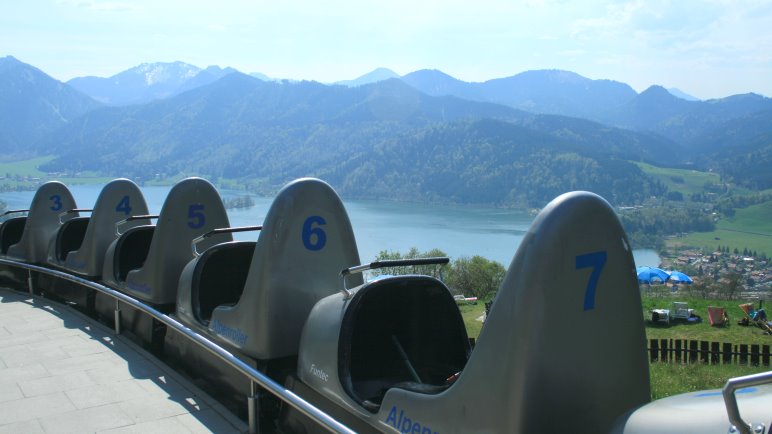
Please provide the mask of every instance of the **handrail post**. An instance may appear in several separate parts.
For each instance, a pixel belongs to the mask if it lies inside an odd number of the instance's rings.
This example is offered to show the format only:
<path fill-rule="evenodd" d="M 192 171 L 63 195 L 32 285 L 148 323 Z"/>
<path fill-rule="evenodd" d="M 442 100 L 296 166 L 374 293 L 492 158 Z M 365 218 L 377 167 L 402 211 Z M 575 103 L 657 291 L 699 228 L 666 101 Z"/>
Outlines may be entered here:
<path fill-rule="evenodd" d="M 248 414 L 249 434 L 258 434 L 260 431 L 259 421 L 260 391 L 259 385 L 250 379 L 250 395 L 248 398 Z"/>
<path fill-rule="evenodd" d="M 115 303 L 114 320 L 115 324 L 114 325 L 115 334 L 120 336 L 121 332 L 121 318 L 120 301 L 117 299 L 115 299 Z"/>
<path fill-rule="evenodd" d="M 33 283 L 32 270 L 28 269 L 28 279 L 27 279 L 29 294 L 34 296 L 34 287 Z"/>

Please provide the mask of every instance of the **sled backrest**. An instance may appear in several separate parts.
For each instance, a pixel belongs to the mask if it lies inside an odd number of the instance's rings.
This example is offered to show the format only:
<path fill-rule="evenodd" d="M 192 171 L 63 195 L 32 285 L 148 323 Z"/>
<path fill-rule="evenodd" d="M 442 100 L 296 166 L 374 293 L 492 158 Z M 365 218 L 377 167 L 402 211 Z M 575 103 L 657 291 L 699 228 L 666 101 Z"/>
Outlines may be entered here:
<path fill-rule="evenodd" d="M 350 221 L 340 198 L 328 184 L 317 179 L 305 178 L 290 183 L 280 191 L 267 214 L 255 248 L 243 293 L 236 306 L 219 306 L 214 309 L 209 326 L 210 330 L 251 357 L 259 359 L 270 359 L 297 354 L 301 331 L 310 310 L 319 299 L 341 290 L 340 270 L 359 264 L 359 257 Z"/>
<path fill-rule="evenodd" d="M 138 186 L 132 181 L 128 179 L 116 179 L 107 184 L 102 190 L 96 201 L 81 244 L 77 249 L 57 252 L 58 262 L 62 262 L 63 267 L 80 274 L 91 276 L 101 276 L 105 254 L 110 243 L 118 237 L 117 223 L 133 215 L 148 215 L 147 204 Z M 129 229 L 147 222 L 147 220 L 132 220 L 120 226 L 120 231 L 125 232 Z M 49 255 L 49 261 L 53 260 Z"/>
<path fill-rule="evenodd" d="M 473 354 L 462 377 L 478 382 L 492 396 L 508 396 L 501 414 L 489 416 L 493 418 L 510 418 L 497 427 L 502 432 L 516 428 L 525 432 L 542 432 L 546 426 L 557 432 L 571 432 L 580 427 L 582 432 L 606 432 L 617 417 L 649 400 L 648 366 L 641 303 L 631 248 L 617 216 L 608 203 L 597 195 L 585 191 L 563 194 L 546 206 L 538 216 L 524 238 L 509 268 L 501 288 L 491 308 Z"/>
<path fill-rule="evenodd" d="M 73 197 L 68 189 L 63 183 L 56 181 L 49 181 L 40 186 L 33 198 L 21 237 L 18 242 L 8 247 L 7 256 L 12 259 L 16 259 L 31 263 L 42 263 L 46 261 L 51 240 L 55 235 L 61 223 L 80 215 L 76 213 L 63 214 L 60 221 L 60 214 L 77 208 Z"/>
<path fill-rule="evenodd" d="M 203 178 L 186 178 L 179 182 L 170 190 L 159 215 L 145 261 L 141 268 L 129 271 L 121 288 L 145 301 L 158 305 L 175 303 L 179 277 L 183 268 L 194 256 L 191 249 L 191 240 L 214 229 L 230 226 L 222 200 L 213 185 Z M 199 251 L 215 244 L 232 240 L 231 234 L 221 234 L 208 238 L 199 244 Z"/>

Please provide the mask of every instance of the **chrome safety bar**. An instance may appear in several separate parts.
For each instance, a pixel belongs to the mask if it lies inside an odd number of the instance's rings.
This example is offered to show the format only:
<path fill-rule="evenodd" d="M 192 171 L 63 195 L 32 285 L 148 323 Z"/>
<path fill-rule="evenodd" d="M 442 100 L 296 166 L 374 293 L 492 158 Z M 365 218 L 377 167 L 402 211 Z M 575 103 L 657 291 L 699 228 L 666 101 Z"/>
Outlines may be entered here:
<path fill-rule="evenodd" d="M 158 215 L 138 215 L 134 216 L 131 216 L 125 219 L 119 221 L 115 223 L 116 227 L 116 235 L 119 236 L 123 234 L 120 231 L 120 226 L 130 221 L 142 219 L 155 219 L 161 217 Z"/>
<path fill-rule="evenodd" d="M 15 213 L 23 213 L 31 211 L 28 209 L 18 209 L 16 210 L 10 210 L 3 212 L 0 216 L 3 216 Z"/>
<path fill-rule="evenodd" d="M 430 257 L 426 258 L 415 258 L 409 259 L 387 260 L 374 261 L 368 264 L 364 264 L 343 269 L 340 273 L 343 280 L 343 287 L 342 292 L 344 295 L 344 299 L 348 299 L 352 295 L 349 288 L 347 288 L 345 278 L 349 275 L 375 269 L 402 266 L 436 265 L 446 265 L 450 261 L 448 257 Z"/>
<path fill-rule="evenodd" d="M 735 393 L 738 389 L 772 383 L 772 371 L 729 379 L 723 388 L 722 393 L 730 422 L 741 434 L 751 434 L 753 427 L 743 420 L 740 414 Z"/>
<path fill-rule="evenodd" d="M 74 213 L 87 212 L 93 212 L 93 209 L 79 209 L 75 208 L 77 209 L 72 209 L 61 213 L 58 215 L 60 224 L 63 223 L 63 219 L 66 215 Z"/>
<path fill-rule="evenodd" d="M 195 238 L 191 242 L 191 248 L 194 256 L 198 257 L 202 253 L 197 251 L 197 244 L 205 239 L 214 235 L 226 233 L 242 232 L 251 231 L 257 231 L 262 229 L 261 225 L 256 226 L 248 226 L 236 227 L 220 228 L 214 229 Z"/>
<path fill-rule="evenodd" d="M 181 323 L 151 307 L 146 305 L 127 295 L 95 282 L 62 272 L 11 260 L 0 258 L 0 264 L 18 267 L 59 278 L 93 289 L 138 309 L 179 332 L 223 361 L 243 374 L 254 382 L 306 416 L 310 418 L 330 432 L 354 434 L 355 432 L 262 373 L 254 369 L 226 350 L 205 337 L 195 332 Z M 254 425 L 257 421 L 250 421 L 250 431 Z"/>

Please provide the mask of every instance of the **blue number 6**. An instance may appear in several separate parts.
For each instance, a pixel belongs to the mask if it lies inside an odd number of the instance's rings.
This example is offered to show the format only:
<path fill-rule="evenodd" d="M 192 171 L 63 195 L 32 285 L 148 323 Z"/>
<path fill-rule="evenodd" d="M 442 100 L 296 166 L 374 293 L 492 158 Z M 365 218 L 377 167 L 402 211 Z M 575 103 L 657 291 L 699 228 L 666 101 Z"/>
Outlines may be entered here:
<path fill-rule="evenodd" d="M 306 249 L 313 251 L 321 250 L 326 245 L 326 234 L 320 226 L 327 224 L 324 218 L 320 216 L 310 216 L 304 222 L 302 230 L 302 240 Z M 315 240 L 312 240 L 312 236 L 315 236 Z"/>
<path fill-rule="evenodd" d="M 585 290 L 584 305 L 584 311 L 594 309 L 595 301 L 595 294 L 599 278 L 602 270 L 605 265 L 607 258 L 607 251 L 601 251 L 592 253 L 576 256 L 576 269 L 592 267 L 593 269 Z"/>

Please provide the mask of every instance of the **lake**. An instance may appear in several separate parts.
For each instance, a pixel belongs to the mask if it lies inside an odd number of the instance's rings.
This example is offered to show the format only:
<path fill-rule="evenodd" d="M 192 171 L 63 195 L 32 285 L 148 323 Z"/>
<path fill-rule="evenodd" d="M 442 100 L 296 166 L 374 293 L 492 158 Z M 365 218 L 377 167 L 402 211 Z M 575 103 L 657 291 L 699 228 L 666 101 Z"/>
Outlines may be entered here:
<path fill-rule="evenodd" d="M 349 215 L 357 241 L 362 262 L 370 262 L 382 250 L 406 253 L 412 246 L 423 252 L 437 247 L 453 258 L 478 255 L 497 261 L 507 267 L 533 219 L 526 211 L 469 206 L 432 205 L 383 201 L 345 200 L 344 204 Z M 247 209 L 229 209 L 228 214 L 232 226 L 244 226 L 261 224 L 274 198 L 252 196 L 256 205 Z M 70 185 L 70 189 L 79 208 L 92 208 L 103 186 L 99 185 Z M 170 187 L 142 187 L 150 213 L 159 213 Z M 35 191 L 0 193 L 0 200 L 6 202 L 9 209 L 28 208 Z M 655 250 L 637 249 L 633 253 L 637 266 L 658 266 L 661 260 Z M 257 232 L 235 233 L 234 238 L 244 240 L 255 240 Z M 239 191 L 219 190 L 224 199 L 247 194 Z"/>

